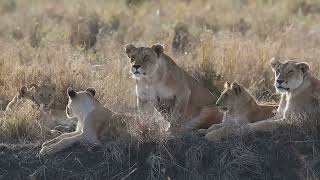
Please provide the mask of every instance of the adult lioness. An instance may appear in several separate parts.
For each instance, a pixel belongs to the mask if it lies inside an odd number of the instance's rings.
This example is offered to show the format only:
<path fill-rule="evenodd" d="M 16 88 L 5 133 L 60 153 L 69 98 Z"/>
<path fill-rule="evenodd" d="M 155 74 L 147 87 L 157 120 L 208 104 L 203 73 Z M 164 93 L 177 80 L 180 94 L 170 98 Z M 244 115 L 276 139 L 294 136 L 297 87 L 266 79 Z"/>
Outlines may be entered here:
<path fill-rule="evenodd" d="M 246 126 L 250 123 L 253 123 L 271 118 L 276 114 L 277 105 L 265 104 L 258 104 L 253 96 L 248 92 L 246 88 L 239 84 L 234 82 L 231 84 L 228 82 L 225 83 L 225 88 L 218 100 L 217 105 L 224 114 L 223 122 L 220 124 L 215 124 L 210 127 L 207 132 L 206 138 L 210 140 L 220 140 L 220 139 L 228 136 L 229 134 L 236 133 L 236 129 L 240 127 Z"/>
<path fill-rule="evenodd" d="M 164 110 L 171 113 L 175 116 L 176 115 L 185 117 L 190 120 L 185 126 L 189 128 L 206 128 L 215 123 L 221 123 L 223 115 L 215 105 L 217 98 L 201 85 L 186 72 L 175 63 L 169 56 L 164 53 L 164 46 L 157 44 L 150 47 L 136 47 L 131 44 L 125 45 L 125 51 L 130 60 L 132 65 L 130 71 L 133 77 L 136 81 L 136 86 L 137 104 L 140 112 L 149 113 L 153 112 L 154 107 L 161 112 Z M 183 127 L 179 122 L 176 126 Z"/>
<path fill-rule="evenodd" d="M 276 128 L 281 124 L 285 122 L 293 122 L 318 121 L 320 114 L 320 80 L 316 78 L 309 73 L 310 65 L 304 62 L 298 62 L 290 60 L 282 63 L 276 58 L 272 58 L 271 63 L 271 67 L 275 75 L 275 86 L 278 92 L 282 93 L 282 96 L 278 110 L 279 112 L 283 114 L 283 119 L 276 121 L 271 120 L 258 122 L 259 123 L 252 124 L 252 126 L 255 130 L 270 131 Z"/>
<path fill-rule="evenodd" d="M 114 113 L 108 109 L 103 106 L 95 97 L 96 92 L 94 88 L 88 88 L 84 91 L 75 92 L 72 88 L 68 88 L 67 92 L 69 99 L 68 105 L 66 107 L 66 113 L 69 118 L 77 117 L 78 121 L 77 126 L 75 131 L 70 133 L 66 133 L 59 136 L 51 140 L 44 142 L 40 151 L 40 155 L 52 154 L 62 150 L 70 146 L 74 143 L 80 141 L 80 142 L 99 143 L 99 139 L 102 133 L 109 136 L 116 137 L 126 135 L 126 124 L 125 119 L 128 117 L 124 115 L 119 115 Z"/>

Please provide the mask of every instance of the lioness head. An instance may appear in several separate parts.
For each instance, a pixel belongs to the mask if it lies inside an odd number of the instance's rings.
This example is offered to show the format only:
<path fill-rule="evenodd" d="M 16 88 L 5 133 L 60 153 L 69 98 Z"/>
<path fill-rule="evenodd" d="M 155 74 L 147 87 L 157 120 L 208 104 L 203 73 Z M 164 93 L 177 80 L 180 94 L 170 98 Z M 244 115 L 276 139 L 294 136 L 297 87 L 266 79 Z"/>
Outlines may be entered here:
<path fill-rule="evenodd" d="M 49 110 L 52 105 L 54 102 L 56 91 L 55 86 L 56 88 L 55 84 L 49 85 L 51 86 L 45 85 L 38 86 L 34 84 L 31 84 L 31 90 L 33 91 L 32 96 L 33 100 L 41 109 L 45 110 Z"/>
<path fill-rule="evenodd" d="M 237 110 L 247 103 L 251 101 L 252 99 L 252 97 L 251 96 L 243 86 L 234 82 L 231 84 L 228 82 L 226 82 L 224 86 L 225 89 L 224 90 L 219 98 L 216 103 L 216 104 L 222 112 L 223 111 L 228 111 Z"/>
<path fill-rule="evenodd" d="M 96 101 L 94 97 L 96 93 L 96 90 L 93 88 L 88 88 L 84 91 L 81 91 L 77 92 L 70 87 L 67 90 L 67 94 L 69 99 L 68 103 L 66 107 L 66 114 L 68 118 L 73 118 L 78 116 L 81 115 L 85 116 L 87 112 L 91 112 L 95 107 L 95 105 L 94 105 Z"/>
<path fill-rule="evenodd" d="M 310 67 L 308 63 L 303 62 L 289 61 L 282 63 L 277 59 L 272 57 L 271 62 L 271 67 L 275 75 L 275 86 L 278 92 L 291 92 L 298 88 L 303 82 L 305 77 L 308 75 Z"/>
<path fill-rule="evenodd" d="M 131 44 L 129 44 L 125 46 L 125 51 L 130 60 L 132 67 L 131 65 L 130 74 L 131 72 L 133 78 L 139 80 L 139 79 L 151 76 L 158 68 L 159 66 L 159 59 L 164 51 L 164 49 L 162 45 L 157 44 L 150 47 L 138 47 L 138 48 Z"/>

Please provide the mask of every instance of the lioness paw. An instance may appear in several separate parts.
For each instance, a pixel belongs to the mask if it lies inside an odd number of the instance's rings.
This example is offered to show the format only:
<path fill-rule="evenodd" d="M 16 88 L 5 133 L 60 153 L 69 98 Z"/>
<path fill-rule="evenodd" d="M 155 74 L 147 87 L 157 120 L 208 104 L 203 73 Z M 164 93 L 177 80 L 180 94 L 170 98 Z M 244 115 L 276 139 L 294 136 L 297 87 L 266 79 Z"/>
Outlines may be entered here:
<path fill-rule="evenodd" d="M 220 133 L 216 131 L 215 132 L 211 132 L 206 135 L 205 138 L 210 141 L 219 141 L 225 137 Z"/>

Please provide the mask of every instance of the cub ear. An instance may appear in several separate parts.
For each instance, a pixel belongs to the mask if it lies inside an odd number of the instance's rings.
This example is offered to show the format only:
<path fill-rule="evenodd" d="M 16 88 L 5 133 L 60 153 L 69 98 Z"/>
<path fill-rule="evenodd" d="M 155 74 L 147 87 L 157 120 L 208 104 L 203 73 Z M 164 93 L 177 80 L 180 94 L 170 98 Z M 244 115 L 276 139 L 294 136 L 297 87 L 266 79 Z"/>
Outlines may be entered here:
<path fill-rule="evenodd" d="M 224 84 L 224 88 L 227 89 L 229 89 L 231 85 L 230 82 L 226 81 Z"/>
<path fill-rule="evenodd" d="M 96 92 L 95 88 L 91 87 L 90 87 L 86 89 L 86 93 L 87 92 L 93 96 L 91 97 L 94 97 L 96 93 Z"/>
<path fill-rule="evenodd" d="M 26 86 L 22 86 L 19 91 L 19 95 L 18 95 L 21 99 L 21 97 L 25 97 L 26 94 L 28 90 Z"/>
<path fill-rule="evenodd" d="M 277 66 L 278 68 L 278 66 L 280 63 L 279 59 L 277 57 L 273 57 L 272 59 L 271 57 L 270 64 L 272 69 L 275 69 Z"/>
<path fill-rule="evenodd" d="M 55 83 L 51 83 L 53 84 L 51 85 L 54 91 L 56 90 L 56 84 Z"/>
<path fill-rule="evenodd" d="M 132 53 L 132 50 L 137 48 L 133 45 L 131 44 L 126 44 L 125 47 L 125 51 L 128 57 L 130 58 Z"/>
<path fill-rule="evenodd" d="M 67 90 L 67 93 L 70 98 L 74 98 L 77 94 L 76 90 L 75 92 L 70 86 Z"/>
<path fill-rule="evenodd" d="M 155 44 L 151 46 L 151 50 L 152 48 L 157 54 L 159 58 L 160 55 L 161 54 L 164 52 L 164 47 L 160 44 Z"/>
<path fill-rule="evenodd" d="M 30 87 L 32 89 L 37 90 L 38 88 L 39 87 L 35 84 L 31 84 Z"/>
<path fill-rule="evenodd" d="M 296 65 L 297 69 L 301 70 L 305 75 L 310 69 L 310 65 L 308 63 L 304 62 L 300 63 L 297 63 Z"/>
<path fill-rule="evenodd" d="M 237 84 L 239 83 L 233 82 L 231 86 L 231 87 L 235 92 L 236 94 L 240 94 L 242 92 L 242 88 L 241 85 Z"/>

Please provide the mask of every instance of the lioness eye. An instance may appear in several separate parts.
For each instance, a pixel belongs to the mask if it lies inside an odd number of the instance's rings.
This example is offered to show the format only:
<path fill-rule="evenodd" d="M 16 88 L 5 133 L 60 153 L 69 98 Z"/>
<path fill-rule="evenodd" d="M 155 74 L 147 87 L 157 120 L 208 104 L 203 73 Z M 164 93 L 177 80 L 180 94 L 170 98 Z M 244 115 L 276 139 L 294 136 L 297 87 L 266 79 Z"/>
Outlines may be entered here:
<path fill-rule="evenodd" d="M 133 54 L 131 57 L 131 61 L 132 63 L 135 59 L 135 56 Z"/>
<path fill-rule="evenodd" d="M 293 70 L 289 70 L 291 71 L 288 71 L 288 74 L 293 73 Z"/>
<path fill-rule="evenodd" d="M 47 95 L 50 97 L 51 97 L 51 94 Z"/>
<path fill-rule="evenodd" d="M 149 60 L 150 56 L 146 55 L 144 56 L 144 60 Z"/>

